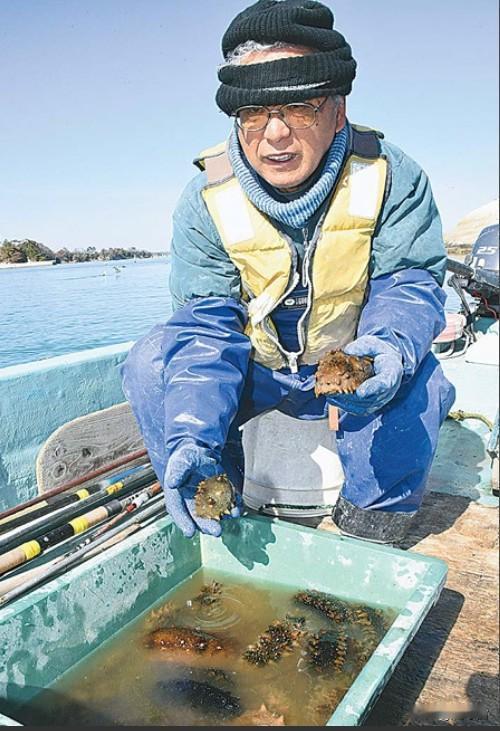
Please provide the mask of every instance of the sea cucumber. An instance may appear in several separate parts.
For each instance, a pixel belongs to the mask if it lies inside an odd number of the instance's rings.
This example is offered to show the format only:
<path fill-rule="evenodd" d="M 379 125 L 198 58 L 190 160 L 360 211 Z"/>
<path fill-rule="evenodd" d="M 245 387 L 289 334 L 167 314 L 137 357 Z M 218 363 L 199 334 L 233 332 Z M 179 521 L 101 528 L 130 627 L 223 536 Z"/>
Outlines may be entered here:
<path fill-rule="evenodd" d="M 196 629 L 184 627 L 170 627 L 157 629 L 147 635 L 145 639 L 145 643 L 146 647 L 159 649 L 163 651 L 176 650 L 180 650 L 186 653 L 191 653 L 213 655 L 223 652 L 226 648 L 224 644 L 216 637 L 212 635 Z"/>
<path fill-rule="evenodd" d="M 369 357 L 350 356 L 339 350 L 332 350 L 319 360 L 315 381 L 315 395 L 353 393 L 362 383 L 373 375 L 373 359 Z"/>
<path fill-rule="evenodd" d="M 234 489 L 226 474 L 221 474 L 201 481 L 198 485 L 195 495 L 195 509 L 197 517 L 220 520 L 223 515 L 229 514 L 232 508 L 235 504 L 234 499 L 235 493 Z"/>
<path fill-rule="evenodd" d="M 243 658 L 252 663 L 258 666 L 263 666 L 273 661 L 278 661 L 284 653 L 291 650 L 302 633 L 301 624 L 287 620 L 278 620 L 271 623 L 265 631 L 259 637 L 256 643 L 249 645 L 243 653 Z"/>

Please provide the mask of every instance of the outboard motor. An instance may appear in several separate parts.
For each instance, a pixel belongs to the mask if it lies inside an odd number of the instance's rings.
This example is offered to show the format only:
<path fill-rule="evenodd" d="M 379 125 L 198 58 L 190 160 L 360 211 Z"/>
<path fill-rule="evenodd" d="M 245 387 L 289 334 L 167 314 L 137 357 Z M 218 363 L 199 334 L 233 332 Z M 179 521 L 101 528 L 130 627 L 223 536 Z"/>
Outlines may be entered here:
<path fill-rule="evenodd" d="M 475 323 L 482 317 L 500 319 L 500 287 L 499 274 L 500 270 L 499 255 L 499 225 L 495 224 L 482 229 L 472 249 L 463 262 L 448 258 L 447 269 L 453 274 L 448 280 L 448 285 L 452 287 L 461 300 L 462 306 L 460 313 L 446 313 L 446 327 L 433 342 L 433 350 L 440 359 L 459 356 L 467 350 L 470 344 L 476 341 Z"/>
<path fill-rule="evenodd" d="M 448 258 L 447 269 L 453 273 L 448 282 L 455 290 L 461 299 L 464 311 L 467 316 L 467 325 L 472 325 L 475 318 L 483 316 L 498 319 L 500 315 L 500 286 L 499 275 L 500 271 L 499 252 L 499 224 L 495 224 L 482 229 L 469 254 L 462 263 Z M 479 301 L 473 314 L 464 294 L 465 292 Z"/>
<path fill-rule="evenodd" d="M 499 317 L 500 309 L 500 288 L 499 281 L 500 265 L 499 242 L 499 223 L 483 228 L 473 246 L 471 252 L 464 260 L 464 264 L 474 270 L 475 274 L 464 288 L 472 296 L 479 299 L 479 315 Z"/>
<path fill-rule="evenodd" d="M 462 312 L 452 315 L 447 315 L 447 326 L 444 332 L 452 331 L 454 322 L 457 329 L 457 318 L 462 318 L 460 323 L 461 332 L 460 337 L 463 347 L 457 351 L 455 342 L 444 351 L 438 337 L 435 349 L 436 357 L 452 357 L 464 353 L 477 339 L 474 325 L 481 317 L 498 320 L 500 316 L 500 287 L 499 224 L 493 224 L 482 229 L 470 252 L 465 258 L 463 263 L 448 258 L 447 267 L 452 274 L 448 281 L 462 301 Z M 499 495 L 499 412 L 498 409 L 487 447 L 487 451 L 491 459 L 491 475 L 492 491 L 494 495 Z M 485 363 L 495 363 L 494 359 L 490 360 L 478 360 L 474 358 L 468 362 Z M 471 309 L 470 297 L 475 299 L 475 307 Z M 476 414 L 471 414 L 468 418 L 477 418 Z M 445 335 L 444 340 L 452 340 Z M 498 335 L 498 322 L 495 326 Z M 496 347 L 495 354 L 499 353 Z"/>
<path fill-rule="evenodd" d="M 500 266 L 499 257 L 499 224 L 495 224 L 482 229 L 475 243 L 474 242 L 470 255 L 469 253 L 463 262 L 474 269 L 484 269 L 499 273 Z"/>

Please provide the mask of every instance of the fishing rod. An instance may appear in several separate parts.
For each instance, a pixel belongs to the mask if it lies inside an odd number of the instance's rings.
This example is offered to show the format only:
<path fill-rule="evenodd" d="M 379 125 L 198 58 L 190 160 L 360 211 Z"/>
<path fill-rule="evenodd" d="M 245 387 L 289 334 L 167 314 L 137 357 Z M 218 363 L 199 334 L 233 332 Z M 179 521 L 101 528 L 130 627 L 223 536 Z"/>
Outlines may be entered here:
<path fill-rule="evenodd" d="M 161 486 L 159 482 L 155 482 L 150 487 L 134 496 L 127 505 L 124 505 L 122 511 L 108 521 L 102 526 L 96 530 L 91 537 L 92 540 L 111 529 L 113 526 L 122 521 L 132 512 L 140 510 L 143 505 L 161 492 L 162 490 Z"/>
<path fill-rule="evenodd" d="M 70 549 L 64 553 L 64 557 L 93 541 L 113 528 L 118 521 L 125 521 L 134 510 L 136 514 L 142 511 L 145 504 L 149 502 L 161 492 L 161 485 L 157 482 L 136 494 L 121 500 L 122 511 L 98 527 L 88 530 L 82 543 L 80 534 L 69 539 L 66 547 Z M 32 568 L 28 568 L 24 565 L 19 567 L 19 571 L 14 572 L 14 574 L 0 581 L 0 596 L 35 576 L 46 572 L 53 565 L 62 559 L 58 556 Z"/>
<path fill-rule="evenodd" d="M 146 506 L 139 516 L 133 515 L 126 529 L 121 525 L 115 527 L 106 534 L 102 535 L 93 542 L 88 544 L 57 561 L 57 564 L 50 568 L 46 573 L 35 576 L 30 580 L 23 584 L 4 594 L 0 599 L 0 607 L 4 606 L 26 592 L 53 578 L 64 570 L 69 568 L 74 564 L 84 557 L 91 551 L 95 552 L 99 548 L 103 550 L 102 546 L 118 534 L 127 532 L 127 528 L 134 526 L 134 530 L 144 527 L 146 520 L 151 519 L 156 519 L 166 511 L 165 505 L 161 495 L 155 499 L 154 504 Z"/>
<path fill-rule="evenodd" d="M 118 522 L 125 524 L 133 511 L 136 515 L 145 509 L 146 503 L 154 504 L 159 503 L 159 494 L 162 490 L 158 481 L 137 495 L 133 497 L 131 501 L 122 501 L 123 505 L 122 511 L 94 530 L 89 532 L 84 536 L 84 540 L 79 542 L 77 545 L 71 548 L 67 555 L 78 551 L 91 543 L 95 543 L 102 535 L 112 532 Z"/>
<path fill-rule="evenodd" d="M 125 477 L 116 481 L 107 479 L 97 482 L 99 490 L 87 497 L 80 492 L 80 500 L 61 507 L 46 515 L 32 521 L 28 516 L 26 522 L 16 528 L 6 531 L 0 535 L 0 551 L 20 539 L 33 538 L 39 535 L 49 527 L 55 527 L 63 523 L 68 518 L 72 518 L 84 509 L 98 506 L 107 500 L 111 496 L 119 492 L 123 495 L 128 494 L 134 489 L 138 489 L 154 480 L 156 476 L 150 465 L 142 465 Z"/>
<path fill-rule="evenodd" d="M 84 509 L 97 507 L 108 501 L 112 496 L 119 492 L 123 495 L 128 494 L 134 490 L 149 484 L 157 478 L 151 466 L 145 465 L 138 472 L 103 487 L 95 494 L 84 498 L 77 503 L 68 505 L 59 509 L 55 512 L 7 532 L 0 536 L 0 550 L 10 546 L 21 539 L 25 541 L 36 538 L 50 528 L 55 528 L 66 522 L 70 518 L 74 518 Z"/>
<path fill-rule="evenodd" d="M 99 481 L 70 494 L 60 494 L 43 502 L 33 506 L 26 511 L 21 511 L 21 515 L 14 514 L 3 521 L 0 525 L 0 535 L 20 526 L 24 526 L 61 508 L 96 494 L 107 486 L 113 484 L 138 471 L 144 466 L 142 465 L 127 469 L 115 475 L 111 478 Z"/>
<path fill-rule="evenodd" d="M 114 498 L 103 504 L 62 524 L 45 533 L 36 539 L 30 540 L 0 555 L 0 575 L 16 568 L 32 560 L 41 555 L 47 550 L 78 534 L 85 532 L 90 528 L 116 515 L 122 511 L 123 505 L 119 499 Z"/>
<path fill-rule="evenodd" d="M 147 455 L 147 449 L 141 449 L 107 464 L 86 474 L 71 480 L 58 487 L 54 488 L 23 503 L 12 507 L 0 513 L 0 523 L 6 518 L 13 514 L 27 509 L 34 505 L 69 489 L 82 484 L 110 471 Z"/>

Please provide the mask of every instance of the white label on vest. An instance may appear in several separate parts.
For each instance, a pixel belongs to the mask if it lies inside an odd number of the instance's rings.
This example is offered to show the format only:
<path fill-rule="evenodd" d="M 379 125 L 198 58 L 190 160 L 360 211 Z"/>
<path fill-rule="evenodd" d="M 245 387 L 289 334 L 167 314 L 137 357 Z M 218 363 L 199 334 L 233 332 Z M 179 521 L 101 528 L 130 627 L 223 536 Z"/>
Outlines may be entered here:
<path fill-rule="evenodd" d="M 225 190 L 218 191 L 215 195 L 215 201 L 221 220 L 225 242 L 230 245 L 253 238 L 254 234 L 253 227 L 247 208 L 247 204 L 243 193 L 240 187 L 236 186 Z"/>
<path fill-rule="evenodd" d="M 377 166 L 356 161 L 351 161 L 350 198 L 348 212 L 351 216 L 372 219 L 376 217 L 379 188 L 379 174 Z"/>

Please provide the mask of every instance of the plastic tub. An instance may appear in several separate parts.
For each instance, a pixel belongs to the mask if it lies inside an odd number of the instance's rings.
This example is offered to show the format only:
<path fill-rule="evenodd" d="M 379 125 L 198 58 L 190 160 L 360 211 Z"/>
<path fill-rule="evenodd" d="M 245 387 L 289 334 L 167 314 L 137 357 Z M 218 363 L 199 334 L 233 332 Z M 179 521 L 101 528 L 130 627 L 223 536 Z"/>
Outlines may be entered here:
<path fill-rule="evenodd" d="M 440 560 L 259 516 L 227 522 L 222 540 L 198 534 L 193 540 L 185 539 L 168 516 L 91 560 L 2 609 L 0 613 L 0 713 L 0 725 L 16 725 L 16 708 L 30 702 L 43 688 L 51 686 L 58 678 L 137 617 L 166 593 L 201 567 L 217 569 L 250 581 L 259 579 L 278 584 L 331 593 L 343 598 L 396 609 L 398 616 L 326 725 L 355 726 L 363 721 L 428 612 L 438 599 L 446 577 L 447 566 Z"/>

